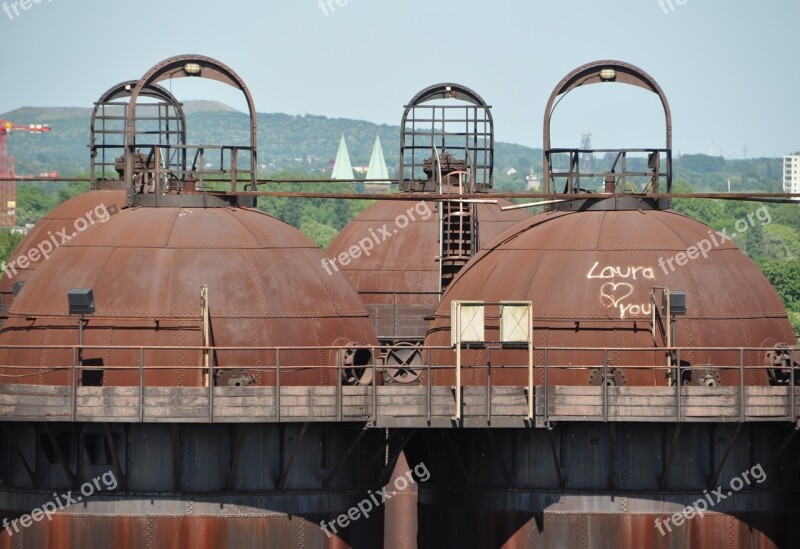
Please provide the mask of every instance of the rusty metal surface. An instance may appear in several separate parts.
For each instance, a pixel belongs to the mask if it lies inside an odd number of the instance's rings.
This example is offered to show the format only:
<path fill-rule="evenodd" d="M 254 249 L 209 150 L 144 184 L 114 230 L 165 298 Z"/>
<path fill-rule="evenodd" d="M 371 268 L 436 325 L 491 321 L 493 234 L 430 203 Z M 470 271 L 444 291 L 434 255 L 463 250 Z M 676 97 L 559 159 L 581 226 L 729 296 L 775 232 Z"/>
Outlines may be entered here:
<path fill-rule="evenodd" d="M 266 512 L 250 514 L 238 517 L 188 516 L 139 516 L 87 514 L 83 515 L 55 515 L 52 520 L 37 523 L 13 536 L 0 532 L 0 549 L 32 549 L 74 547 L 83 547 L 117 549 L 179 549 L 184 547 L 218 549 L 242 549 L 268 547 L 323 549 L 345 549 L 349 547 L 380 547 L 380 522 L 359 521 L 342 537 L 335 535 L 328 538 L 319 526 L 320 521 L 336 520 L 336 514 L 300 516 Z M 15 515 L 8 514 L 12 521 Z"/>
<path fill-rule="evenodd" d="M 384 547 L 395 549 L 415 549 L 417 545 L 417 520 L 418 486 L 415 482 L 411 484 L 403 491 L 395 491 L 393 487 L 398 478 L 405 476 L 410 467 L 405 453 L 401 452 L 391 476 L 390 481 L 387 485 L 388 489 L 396 492 L 390 500 L 386 502 L 384 516 Z"/>
<path fill-rule="evenodd" d="M 102 206 L 111 215 L 115 214 L 125 206 L 126 194 L 125 190 L 93 190 L 76 196 L 57 206 L 45 215 L 26 235 L 9 257 L 9 263 L 22 256 L 27 256 L 29 252 L 46 241 L 62 243 L 63 238 L 59 233 L 71 237 L 75 230 L 75 221 L 86 216 L 88 212 L 94 212 L 97 207 L 102 214 Z M 13 300 L 12 286 L 16 282 L 23 282 L 29 279 L 33 272 L 46 261 L 41 255 L 36 254 L 33 261 L 25 264 L 24 268 L 17 262 L 3 272 L 0 282 L 0 294 L 3 306 L 8 308 Z"/>
<path fill-rule="evenodd" d="M 731 549 L 792 549 L 798 536 L 786 533 L 794 530 L 798 514 L 792 511 L 738 513 L 734 515 L 720 514 L 708 514 L 684 524 L 674 535 L 661 536 L 654 526 L 655 519 L 666 520 L 670 515 L 648 514 L 628 514 L 610 515 L 579 512 L 569 514 L 546 511 L 542 513 L 504 513 L 489 511 L 458 513 L 453 510 L 423 506 L 420 513 L 420 525 L 426 535 L 419 543 L 419 548 L 448 547 L 521 549 L 558 549 L 569 547 L 592 549 L 618 548 L 623 549 L 656 549 L 712 548 L 724 547 Z"/>
<path fill-rule="evenodd" d="M 760 270 L 730 241 L 711 249 L 706 260 L 701 256 L 671 270 L 666 260 L 709 237 L 713 231 L 699 222 L 670 211 L 594 211 L 541 214 L 503 234 L 464 268 L 443 298 L 426 339 L 426 345 L 450 345 L 450 301 L 472 299 L 494 302 L 505 300 L 532 300 L 534 344 L 540 347 L 654 347 L 653 353 L 608 353 L 608 367 L 622 367 L 629 385 L 666 385 L 665 375 L 635 370 L 624 366 L 666 364 L 666 354 L 654 348 L 664 346 L 664 337 L 657 332 L 655 345 L 651 332 L 650 289 L 658 285 L 687 292 L 688 316 L 677 318 L 675 346 L 771 346 L 780 342 L 795 344 L 795 338 L 782 302 Z M 526 385 L 527 371 L 503 371 L 502 364 L 526 364 L 525 351 L 493 350 L 493 384 Z M 739 365 L 737 352 L 693 352 L 679 358 L 684 366 Z M 547 363 L 591 367 L 603 365 L 603 354 L 576 351 L 552 352 Z M 588 385 L 590 370 L 553 372 L 548 384 Z M 487 340 L 499 341 L 497 309 L 487 311 Z M 432 365 L 455 365 L 453 351 L 432 351 Z M 464 351 L 464 364 L 485 363 L 486 350 Z M 749 371 L 744 384 L 767 385 L 766 371 Z M 431 375 L 434 385 L 453 385 L 452 370 Z M 765 357 L 749 352 L 745 358 L 746 365 L 763 365 Z M 738 383 L 738 372 L 721 372 L 723 385 Z M 466 384 L 486 384 L 485 374 L 475 370 L 475 376 L 462 381 Z M 543 384 L 543 372 L 537 368 L 535 384 Z M 541 352 L 535 358 L 535 365 L 544 362 Z"/>
<path fill-rule="evenodd" d="M 380 202 L 369 207 L 346 226 L 328 247 L 327 257 L 335 258 L 374 233 L 383 238 L 378 231 L 384 227 L 393 235 L 374 247 L 369 256 L 362 256 L 340 268 L 350 284 L 360 295 L 365 304 L 394 304 L 393 296 L 380 293 L 405 292 L 419 292 L 420 295 L 397 295 L 397 304 L 434 304 L 438 303 L 439 269 L 437 258 L 439 251 L 438 236 L 439 232 L 437 206 L 429 202 L 431 213 L 427 220 L 419 219 L 398 230 L 394 220 L 418 204 L 409 193 L 409 200 Z M 503 212 L 499 208 L 512 203 L 499 199 L 498 205 L 482 204 L 477 205 L 480 243 L 483 248 L 497 236 L 522 220 L 528 219 L 529 214 L 522 210 Z"/>
<path fill-rule="evenodd" d="M 73 344 L 78 341 L 78 317 L 68 315 L 66 294 L 69 288 L 93 287 L 97 313 L 86 319 L 84 345 L 202 345 L 200 286 L 209 287 L 212 343 L 217 346 L 315 346 L 377 343 L 364 307 L 340 273 L 327 274 L 322 267 L 323 253 L 309 239 L 287 224 L 258 211 L 236 208 L 131 208 L 94 227 L 57 249 L 28 281 L 9 312 L 9 317 L 0 335 L 0 343 L 28 345 Z M 336 366 L 336 355 L 310 351 L 281 355 L 284 385 L 336 385 L 336 371 L 326 369 L 285 371 L 292 366 Z M 137 351 L 84 351 L 83 359 L 105 370 L 105 385 L 138 385 L 138 371 L 114 371 L 114 366 L 135 366 L 141 360 Z M 0 360 L 11 365 L 65 366 L 73 363 L 72 353 L 34 349 L 4 352 Z M 213 357 L 217 366 L 275 365 L 274 352 L 220 351 Z M 145 385 L 200 385 L 200 370 L 147 371 Z M 157 366 L 202 365 L 202 357 L 199 351 L 165 351 L 144 356 L 144 363 Z M 20 379 L 43 384 L 67 384 L 66 371 Z M 274 373 L 255 373 L 257 385 L 274 385 Z"/>

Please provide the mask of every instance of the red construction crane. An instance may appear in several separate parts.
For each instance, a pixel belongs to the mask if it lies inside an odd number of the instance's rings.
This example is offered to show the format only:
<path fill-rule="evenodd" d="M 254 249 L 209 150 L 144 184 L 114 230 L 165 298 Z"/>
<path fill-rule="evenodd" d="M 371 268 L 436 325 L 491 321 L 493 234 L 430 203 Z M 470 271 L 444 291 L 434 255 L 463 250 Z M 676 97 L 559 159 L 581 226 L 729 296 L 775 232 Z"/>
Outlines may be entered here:
<path fill-rule="evenodd" d="M 50 126 L 41 124 L 19 125 L 0 119 L 0 179 L 9 179 L 14 177 L 13 158 L 8 156 L 7 141 L 8 137 L 12 132 L 20 131 L 37 134 L 51 132 Z M 16 182 L 8 180 L 0 181 L 0 227 L 14 227 L 16 223 L 15 209 L 16 205 Z"/>

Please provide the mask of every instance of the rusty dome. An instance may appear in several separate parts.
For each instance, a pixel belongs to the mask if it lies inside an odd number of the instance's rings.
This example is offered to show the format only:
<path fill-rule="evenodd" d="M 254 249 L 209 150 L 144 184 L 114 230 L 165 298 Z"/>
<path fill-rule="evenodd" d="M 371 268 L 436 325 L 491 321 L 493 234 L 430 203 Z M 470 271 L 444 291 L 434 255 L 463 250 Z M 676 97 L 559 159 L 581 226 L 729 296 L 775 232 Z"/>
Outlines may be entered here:
<path fill-rule="evenodd" d="M 653 289 L 661 287 L 685 291 L 687 315 L 676 318 L 674 347 L 770 347 L 777 343 L 795 343 L 793 332 L 781 299 L 759 269 L 731 242 L 702 223 L 672 211 L 644 211 L 551 212 L 534 217 L 502 235 L 495 244 L 468 264 L 451 286 L 440 305 L 425 344 L 450 345 L 450 303 L 454 300 L 483 300 L 487 302 L 522 300 L 533 302 L 534 345 L 538 347 L 653 348 L 653 352 L 613 352 L 609 357 L 609 367 L 665 364 L 664 337 L 657 330 L 655 342 L 650 328 L 653 311 Z M 691 351 L 680 356 L 682 366 L 706 367 L 739 365 L 738 351 Z M 584 350 L 550 352 L 549 362 L 565 365 L 601 366 L 603 358 Z M 624 369 L 625 380 L 632 385 L 664 385 L 667 380 L 664 372 Z M 588 385 L 591 368 L 551 373 L 553 383 Z M 711 250 L 679 266 L 674 258 L 700 243 Z M 526 370 L 505 374 L 499 368 L 492 382 L 512 384 L 528 377 Z M 487 340 L 499 341 L 497 310 L 487 314 Z M 451 351 L 433 351 L 433 364 L 453 364 Z M 746 383 L 764 385 L 767 381 L 765 371 L 750 370 Z M 514 350 L 492 354 L 496 363 L 513 363 Z M 764 366 L 764 356 L 749 352 L 745 364 Z M 452 376 L 442 371 L 431 380 L 436 384 L 452 384 Z M 739 372 L 721 372 L 723 385 Z M 544 363 L 540 352 L 535 359 L 535 365 Z M 656 309 L 663 304 L 658 291 Z M 478 361 L 482 353 L 473 351 Z"/>
<path fill-rule="evenodd" d="M 444 290 L 461 267 L 476 253 L 501 233 L 529 216 L 524 210 L 503 211 L 501 207 L 513 205 L 510 201 L 492 198 L 494 159 L 494 124 L 490 106 L 472 89 L 457 83 L 445 82 L 427 87 L 416 94 L 405 108 L 401 122 L 400 167 L 400 191 L 409 198 L 401 201 L 380 201 L 369 207 L 346 226 L 328 247 L 329 268 L 340 269 L 367 307 L 381 342 L 421 342 L 424 338 L 429 320 Z M 415 194 L 420 192 L 440 194 L 439 201 L 415 200 Z M 462 200 L 461 194 L 486 193 L 486 199 Z"/>
<path fill-rule="evenodd" d="M 409 303 L 436 304 L 439 300 L 439 267 L 437 259 L 439 252 L 439 237 L 438 204 L 430 202 L 403 201 L 381 201 L 367 208 L 345 227 L 328 247 L 328 256 L 334 261 L 341 253 L 349 254 L 350 248 L 365 239 L 372 239 L 374 233 L 380 241 L 368 255 L 362 255 L 339 267 L 366 305 L 376 304 Z M 522 210 L 504 212 L 499 208 L 512 203 L 500 199 L 497 204 L 477 204 L 480 244 L 483 248 L 502 233 L 530 216 Z M 397 228 L 395 220 L 414 215 L 416 220 L 401 229 Z"/>
<path fill-rule="evenodd" d="M 214 385 L 276 385 L 276 371 L 268 368 L 280 364 L 282 385 L 337 385 L 340 357 L 344 367 L 371 363 L 369 352 L 325 350 L 329 347 L 377 344 L 364 307 L 341 275 L 323 273 L 324 255 L 318 247 L 295 228 L 258 210 L 242 207 L 241 200 L 214 189 L 206 182 L 227 174 L 233 191 L 243 184 L 256 188 L 256 108 L 244 81 L 226 65 L 205 56 L 184 55 L 170 58 L 154 66 L 136 83 L 119 88 L 127 103 L 121 128 L 123 159 L 114 159 L 130 207 L 92 227 L 59 247 L 28 281 L 10 309 L 0 339 L 6 345 L 80 345 L 84 347 L 77 359 L 92 385 L 138 385 L 141 377 L 148 386 L 202 386 L 209 368 L 215 369 Z M 140 100 L 161 89 L 158 83 L 170 78 L 198 76 L 218 80 L 243 92 L 251 114 L 248 145 L 186 145 L 182 110 L 170 94 L 165 103 L 175 109 L 162 116 L 170 130 L 154 139 L 150 110 Z M 0 357 L 2 363 L 21 368 L 19 381 L 53 385 L 70 384 L 67 366 L 77 362 L 70 350 L 11 348 Z M 67 291 L 91 288 L 95 302 L 93 313 L 85 317 L 69 316 Z M 362 372 L 349 368 L 347 380 L 356 381 Z M 188 155 L 205 160 L 187 165 Z M 99 174 L 105 173 L 106 163 L 99 163 Z M 219 153 L 218 164 L 210 160 L 213 153 Z M 136 364 L 149 366 L 137 373 Z M 177 114 L 179 125 L 169 123 Z M 33 364 L 40 370 L 24 370 Z M 315 347 L 313 351 L 292 348 Z"/>
<path fill-rule="evenodd" d="M 371 344 L 375 340 L 365 309 L 341 275 L 328 276 L 322 269 L 323 252 L 299 231 L 267 214 L 245 208 L 137 208 L 125 210 L 56 250 L 22 289 L 11 309 L 0 338 L 3 345 L 75 345 L 78 341 L 77 319 L 68 314 L 67 293 L 70 288 L 93 288 L 97 312 L 87 319 L 82 333 L 85 346 L 203 346 L 200 286 L 208 286 L 211 336 L 216 347 L 292 347 L 337 345 L 351 343 Z M 144 363 L 155 366 L 175 366 L 179 369 L 145 372 L 146 385 L 201 385 L 201 350 L 145 350 Z M 288 352 L 281 354 L 282 384 L 326 385 L 338 382 L 329 371 L 313 368 L 336 362 L 318 351 Z M 67 384 L 67 371 L 49 370 L 72 363 L 71 352 L 51 349 L 5 349 L 0 360 L 9 365 L 38 365 L 49 372 L 33 376 L 40 384 Z M 137 369 L 119 369 L 139 364 L 138 350 L 84 350 L 83 362 L 103 370 L 103 385 L 137 385 Z M 220 368 L 276 365 L 275 351 L 218 351 L 214 361 Z M 258 385 L 274 384 L 274 372 L 252 371 Z M 308 367 L 292 372 L 291 365 Z"/>
<path fill-rule="evenodd" d="M 24 283 L 52 250 L 88 227 L 126 207 L 127 195 L 124 179 L 116 170 L 118 157 L 123 151 L 124 122 L 128 99 L 137 82 L 130 80 L 119 83 L 105 91 L 95 103 L 90 120 L 90 163 L 91 181 L 90 190 L 65 201 L 46 213 L 26 235 L 10 256 L 11 262 L 0 280 L 0 300 L 3 312 L 7 311 L 13 301 L 14 285 L 19 282 Z M 181 105 L 171 92 L 153 83 L 142 90 L 142 98 L 153 102 L 141 105 L 140 118 L 144 118 L 138 136 L 141 142 L 153 144 L 185 143 L 185 116 Z M 184 160 L 174 157 L 175 163 Z"/>
<path fill-rule="evenodd" d="M 450 301 L 472 299 L 488 301 L 531 300 L 534 347 L 569 347 L 573 350 L 553 350 L 547 363 L 568 367 L 553 371 L 552 383 L 581 385 L 596 384 L 665 385 L 673 382 L 671 366 L 681 366 L 681 383 L 766 385 L 767 371 L 750 369 L 742 381 L 738 370 L 723 369 L 737 364 L 764 367 L 768 357 L 752 352 L 741 358 L 739 351 L 695 350 L 678 355 L 664 347 L 769 347 L 796 342 L 782 300 L 758 268 L 726 236 L 695 220 L 669 210 L 671 201 L 659 197 L 660 189 L 672 190 L 672 117 L 667 97 L 656 81 L 640 68 L 620 61 L 599 61 L 580 66 L 558 82 L 546 106 L 543 139 L 545 189 L 564 189 L 560 199 L 550 202 L 551 212 L 534 217 L 501 236 L 491 248 L 466 265 L 439 308 L 425 343 L 435 345 L 450 344 Z M 559 100 L 576 87 L 614 82 L 641 87 L 658 96 L 665 115 L 665 144 L 663 148 L 602 149 L 614 162 L 588 172 L 581 169 L 582 160 L 592 159 L 596 150 L 562 149 L 551 146 L 551 118 Z M 685 292 L 685 310 L 673 318 L 666 305 L 672 292 Z M 486 313 L 490 341 L 499 341 L 499 307 Z M 527 378 L 527 371 L 500 370 L 492 381 L 503 384 Z M 505 351 L 491 355 L 496 363 L 514 364 L 519 352 Z M 450 351 L 434 353 L 433 362 L 452 364 Z M 430 382 L 448 384 L 452 373 L 443 371 Z M 569 158 L 568 170 L 554 169 L 559 156 Z M 611 348 L 608 356 L 585 348 Z M 533 358 L 536 365 L 545 363 L 542 351 Z M 469 352 L 474 360 L 483 361 L 482 352 Z M 541 371 L 535 383 L 545 382 Z M 757 223 L 752 213 L 748 223 Z M 586 198 L 571 197 L 582 192 Z"/>

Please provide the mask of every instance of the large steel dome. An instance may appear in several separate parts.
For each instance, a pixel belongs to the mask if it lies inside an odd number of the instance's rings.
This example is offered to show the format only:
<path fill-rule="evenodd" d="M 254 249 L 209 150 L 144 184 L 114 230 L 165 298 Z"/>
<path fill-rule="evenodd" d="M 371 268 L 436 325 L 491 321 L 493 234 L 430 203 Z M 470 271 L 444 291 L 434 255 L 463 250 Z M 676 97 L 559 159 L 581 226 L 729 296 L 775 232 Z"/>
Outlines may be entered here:
<path fill-rule="evenodd" d="M 86 320 L 83 336 L 85 345 L 202 346 L 200 286 L 208 286 L 212 343 L 219 347 L 319 346 L 375 342 L 364 306 L 340 274 L 329 275 L 322 270 L 323 252 L 299 231 L 267 214 L 244 208 L 137 208 L 126 210 L 62 246 L 30 278 L 13 305 L 0 337 L 2 345 L 75 345 L 78 340 L 77 318 L 68 314 L 67 292 L 72 288 L 93 288 L 97 312 Z M 36 374 L 37 383 L 56 384 L 67 383 L 67 372 L 49 370 L 73 363 L 70 351 L 5 349 L 0 359 L 4 364 L 40 366 L 49 373 Z M 104 385 L 136 385 L 138 378 L 137 370 L 119 370 L 139 363 L 138 352 L 86 350 L 82 360 L 104 369 Z M 336 384 L 329 371 L 311 368 L 336 361 L 317 352 L 285 352 L 280 366 L 305 365 L 308 369 L 282 372 L 283 384 Z M 220 351 L 215 358 L 218 367 L 275 365 L 274 351 Z M 166 366 L 200 366 L 201 351 L 145 351 L 145 364 Z M 199 369 L 146 372 L 147 385 L 200 385 Z M 257 384 L 274 384 L 274 373 L 254 372 Z"/>
<path fill-rule="evenodd" d="M 385 226 L 392 232 L 397 218 L 406 215 L 410 208 L 418 218 L 383 241 L 371 251 L 369 256 L 362 255 L 340 268 L 350 284 L 361 296 L 365 304 L 392 304 L 396 298 L 398 304 L 413 303 L 437 304 L 439 300 L 439 265 L 437 259 L 439 252 L 439 234 L 438 205 L 429 202 L 426 218 L 421 218 L 416 209 L 419 202 L 404 201 L 381 201 L 364 210 L 340 232 L 328 248 L 328 257 L 334 258 L 375 233 Z M 480 246 L 485 247 L 499 235 L 530 215 L 521 210 L 503 212 L 500 208 L 511 203 L 504 200 L 498 200 L 498 204 L 477 204 Z M 417 295 L 407 295 L 403 293 L 417 293 Z"/>
<path fill-rule="evenodd" d="M 533 334 L 535 347 L 653 347 L 665 345 L 659 333 L 654 341 L 650 327 L 654 288 L 663 287 L 685 291 L 687 314 L 676 319 L 675 347 L 771 347 L 777 343 L 795 343 L 793 332 L 782 302 L 762 273 L 733 243 L 700 222 L 671 211 L 623 211 L 552 212 L 539 215 L 509 231 L 467 265 L 445 295 L 426 339 L 427 345 L 450 345 L 450 301 L 477 299 L 492 302 L 520 300 L 533 301 Z M 730 366 L 739 364 L 738 352 L 690 351 L 680 356 L 682 366 Z M 664 351 L 612 354 L 609 359 L 611 367 L 664 364 Z M 582 350 L 552 352 L 548 361 L 564 365 L 587 366 L 602 364 L 602 357 Z M 624 369 L 625 380 L 632 385 L 666 384 L 665 372 Z M 552 371 L 554 383 L 587 385 L 591 370 Z M 707 241 L 711 250 L 679 267 L 674 257 Z M 524 369 L 514 373 L 500 369 L 493 380 L 496 384 L 527 378 Z M 451 351 L 433 351 L 433 364 L 453 364 Z M 766 384 L 765 371 L 750 370 L 747 375 L 747 384 Z M 499 341 L 497 315 L 487 321 L 488 340 Z M 452 374 L 441 370 L 431 382 L 438 384 L 452 384 Z M 748 352 L 747 364 L 764 366 L 764 356 Z M 739 376 L 739 372 L 721 372 L 723 385 L 726 377 Z M 514 364 L 513 352 L 498 353 Z M 540 352 L 534 363 L 544 363 Z M 475 359 L 480 359 L 481 352 L 473 352 Z"/>

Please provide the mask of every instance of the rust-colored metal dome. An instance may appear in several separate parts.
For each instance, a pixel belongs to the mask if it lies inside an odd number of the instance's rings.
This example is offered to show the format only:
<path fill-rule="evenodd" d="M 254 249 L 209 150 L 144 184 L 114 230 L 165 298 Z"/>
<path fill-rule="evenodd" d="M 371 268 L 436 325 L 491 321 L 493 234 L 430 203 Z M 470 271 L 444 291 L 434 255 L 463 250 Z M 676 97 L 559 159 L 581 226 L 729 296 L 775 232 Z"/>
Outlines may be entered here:
<path fill-rule="evenodd" d="M 67 237 L 71 239 L 79 230 L 100 222 L 125 207 L 127 192 L 123 189 L 92 190 L 68 199 L 48 212 L 26 235 L 9 257 L 9 264 L 0 281 L 0 293 L 4 307 L 11 304 L 14 283 L 27 281 L 35 270 L 47 259 L 41 253 L 41 249 L 51 249 L 58 245 Z M 40 251 L 29 256 L 28 254 L 42 245 Z M 20 262 L 16 260 L 25 256 L 28 260 Z M 77 226 L 76 220 L 83 219 Z M 46 246 L 48 241 L 53 246 Z"/>
<path fill-rule="evenodd" d="M 666 365 L 663 337 L 662 333 L 651 334 L 652 288 L 661 287 L 686 291 L 687 316 L 676 317 L 675 347 L 770 347 L 778 343 L 796 343 L 783 303 L 761 272 L 737 247 L 704 224 L 671 211 L 628 211 L 554 212 L 538 215 L 510 230 L 464 267 L 445 295 L 426 339 L 426 344 L 450 346 L 450 303 L 454 300 L 482 300 L 489 302 L 520 300 L 533 301 L 534 346 L 539 347 L 654 348 L 653 352 L 609 352 L 609 367 Z M 588 367 L 574 370 L 551 370 L 549 383 L 588 385 L 592 367 L 603 365 L 603 353 L 583 351 L 552 351 L 547 363 Z M 502 365 L 527 365 L 526 351 L 493 351 L 493 384 L 527 385 L 527 370 L 504 370 Z M 681 366 L 739 366 L 739 351 L 693 351 L 680 355 Z M 622 369 L 627 385 L 665 385 L 665 371 Z M 680 265 L 673 258 L 702 242 L 709 242 L 708 258 L 701 255 Z M 499 341 L 497 308 L 486 310 L 486 340 Z M 452 351 L 432 351 L 432 365 L 455 364 Z M 452 385 L 453 370 L 439 370 L 430 380 L 436 385 Z M 464 364 L 485 364 L 485 351 L 464 351 Z M 747 371 L 746 384 L 768 384 L 765 370 Z M 485 384 L 485 371 L 475 370 L 463 379 L 465 384 Z M 765 366 L 764 357 L 754 352 L 745 356 L 745 365 Z M 738 384 L 738 371 L 722 372 L 722 383 Z M 543 352 L 536 353 L 533 364 L 543 365 Z M 540 368 L 535 383 L 543 384 Z"/>
<path fill-rule="evenodd" d="M 78 345 L 78 317 L 68 315 L 67 291 L 72 288 L 93 288 L 97 312 L 86 319 L 82 343 L 87 346 L 203 346 L 200 287 L 209 287 L 211 345 L 218 347 L 295 347 L 377 343 L 364 306 L 340 274 L 329 275 L 322 270 L 322 251 L 296 229 L 262 212 L 236 207 L 214 208 L 141 207 L 125 210 L 99 227 L 94 227 L 57 249 L 28 281 L 13 304 L 0 336 L 1 345 Z M 202 385 L 202 350 L 145 350 L 144 366 L 169 366 L 178 368 L 145 372 L 145 385 Z M 287 351 L 280 353 L 281 384 L 336 385 L 337 352 Z M 5 365 L 42 367 L 40 372 L 15 380 L 21 383 L 68 384 L 68 366 L 74 361 L 71 350 L 40 349 L 4 349 L 0 359 Z M 103 371 L 103 385 L 137 385 L 139 351 L 85 349 L 81 360 Z M 274 351 L 218 350 L 212 360 L 217 367 L 236 367 L 253 376 L 257 385 L 275 384 L 275 372 L 247 371 L 247 367 L 275 365 L 276 355 Z M 319 368 L 333 363 L 334 369 Z"/>
<path fill-rule="evenodd" d="M 437 260 L 439 253 L 439 228 L 437 206 L 430 202 L 428 213 L 424 219 L 415 211 L 416 219 L 400 230 L 394 222 L 420 203 L 411 199 L 407 201 L 381 201 L 367 208 L 344 228 L 329 246 L 328 255 L 332 260 L 364 239 L 370 239 L 372 234 L 377 234 L 381 242 L 374 247 L 369 256 L 362 255 L 340 268 L 351 285 L 361 296 L 365 304 L 393 304 L 393 293 L 417 293 L 417 295 L 397 295 L 398 303 L 419 303 L 434 304 L 439 302 L 439 268 Z M 505 200 L 498 200 L 498 204 L 481 204 L 477 205 L 480 243 L 482 248 L 502 233 L 530 216 L 523 210 L 503 211 L 499 208 L 512 204 Z M 384 238 L 380 231 L 384 227 L 391 235 Z"/>

